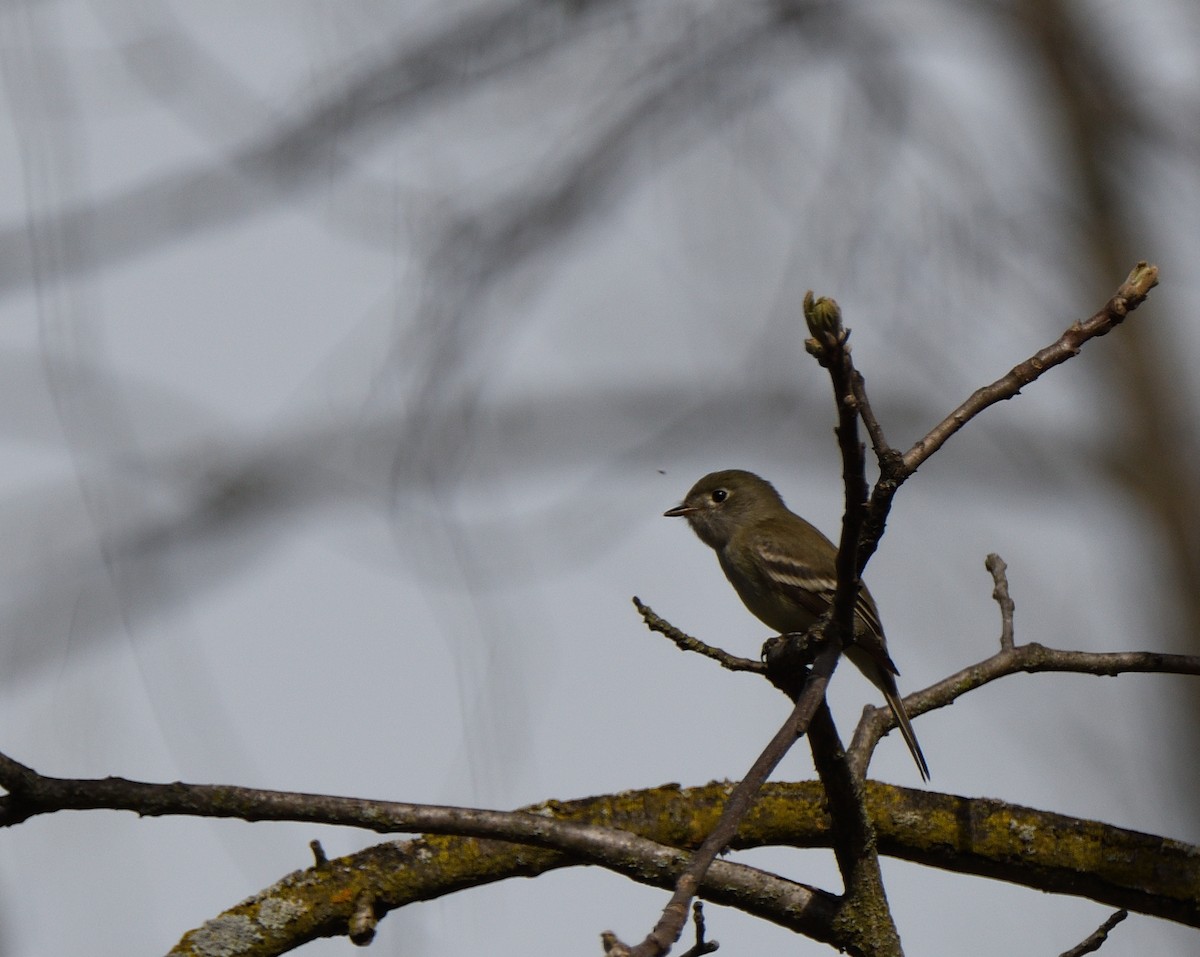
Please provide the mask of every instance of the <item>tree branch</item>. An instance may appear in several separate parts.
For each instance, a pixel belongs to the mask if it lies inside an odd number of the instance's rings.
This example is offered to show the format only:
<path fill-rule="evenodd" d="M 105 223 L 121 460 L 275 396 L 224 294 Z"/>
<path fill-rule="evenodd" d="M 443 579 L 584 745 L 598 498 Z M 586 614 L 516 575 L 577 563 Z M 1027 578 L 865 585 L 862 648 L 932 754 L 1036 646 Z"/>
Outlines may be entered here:
<path fill-rule="evenodd" d="M 909 450 L 902 459 L 905 478 L 913 472 L 971 419 L 993 404 L 1016 396 L 1022 387 L 1034 381 L 1047 371 L 1077 355 L 1084 343 L 1091 339 L 1105 335 L 1118 325 L 1147 298 L 1149 291 L 1158 283 L 1158 268 L 1144 261 L 1139 261 L 1110 300 L 1097 312 L 1087 319 L 1076 321 L 1055 341 L 1013 368 L 998 380 L 977 390 Z"/>
<path fill-rule="evenodd" d="M 716 825 L 693 855 L 687 867 L 676 880 L 673 894 L 652 931 L 631 952 L 632 957 L 656 957 L 667 952 L 681 934 L 687 917 L 688 906 L 700 887 L 705 875 L 717 856 L 730 845 L 742 821 L 754 806 L 755 798 L 771 773 L 797 739 L 806 732 L 814 714 L 824 701 L 825 690 L 840 653 L 838 645 L 829 645 L 819 653 L 788 718 L 731 794 Z"/>
<path fill-rule="evenodd" d="M 1054 342 L 1016 366 L 998 380 L 977 390 L 903 455 L 887 444 L 866 400 L 865 387 L 860 377 L 854 382 L 855 394 L 874 444 L 880 468 L 880 477 L 872 491 L 859 552 L 860 569 L 865 565 L 882 535 L 893 498 L 901 485 L 958 430 L 989 406 L 1017 395 L 1022 387 L 1034 381 L 1051 368 L 1075 356 L 1086 341 L 1107 334 L 1147 299 L 1149 291 L 1158 283 L 1158 267 L 1140 260 L 1104 307 L 1087 319 L 1076 321 Z"/>
<path fill-rule="evenodd" d="M 1127 918 L 1128 912 L 1124 910 L 1119 910 L 1108 918 L 1100 927 L 1079 944 L 1060 955 L 1060 957 L 1083 957 L 1087 954 L 1097 951 L 1107 940 L 1109 934 L 1115 926 Z"/>
<path fill-rule="evenodd" d="M 251 927 L 268 943 L 247 953 L 281 953 L 314 937 L 346 933 L 355 914 L 363 913 L 365 888 L 375 915 L 471 886 L 592 862 L 655 886 L 668 886 L 687 855 L 671 848 L 688 847 L 714 826 L 732 790 L 727 783 L 684 790 L 674 786 L 568 802 L 549 802 L 517 812 L 475 812 L 479 831 L 509 838 L 504 842 L 477 837 L 435 836 L 411 842 L 390 842 L 292 874 L 184 938 L 176 952 L 184 953 L 222 928 Z M 1069 894 L 1200 927 L 1200 848 L 1107 825 L 997 802 L 866 783 L 866 804 L 882 853 L 953 871 L 997 878 L 1042 890 Z M 59 809 L 114 808 L 150 815 L 177 814 L 257 820 L 292 820 L 355 826 L 380 831 L 422 828 L 412 811 L 462 810 L 211 786 L 45 778 L 5 757 L 0 768 L 5 787 L 15 782 L 21 793 L 4 798 L 3 812 L 8 823 L 13 798 L 25 804 L 18 820 L 56 809 L 29 805 L 57 794 Z M 835 919 L 840 904 L 835 896 L 726 861 L 713 862 L 699 894 L 839 947 L 849 942 Z M 832 841 L 824 791 L 815 782 L 765 785 L 762 799 L 747 816 L 730 845 L 735 849 L 765 846 L 828 847 Z"/>
<path fill-rule="evenodd" d="M 1200 675 L 1200 656 L 1175 655 L 1153 652 L 1122 652 L 1100 653 L 1053 649 L 1037 643 L 1030 643 L 1002 650 L 989 658 L 969 666 L 925 689 L 911 694 L 903 700 L 910 717 L 949 706 L 966 693 L 1000 678 L 1019 673 L 1064 672 L 1108 676 L 1130 673 L 1150 673 Z M 857 768 L 864 768 L 879 740 L 894 724 L 889 710 L 870 707 L 865 712 L 856 729 L 849 751 L 852 764 Z"/>
<path fill-rule="evenodd" d="M 837 579 L 831 619 L 822 628 L 821 635 L 840 651 L 854 636 L 855 605 L 862 586 L 860 577 L 871 551 L 861 549 L 869 489 L 865 475 L 865 450 L 858 433 L 859 416 L 874 424 L 873 441 L 882 442 L 882 433 L 867 402 L 864 381 L 854 368 L 848 344 L 850 332 L 844 325 L 839 305 L 831 298 L 814 299 L 810 290 L 802 303 L 810 337 L 805 347 L 829 373 L 838 417 L 835 429 L 842 460 L 844 510 L 836 563 Z M 865 953 L 901 955 L 900 938 L 887 902 L 872 824 L 866 810 L 861 776 L 856 777 L 844 751 L 830 711 L 823 699 L 809 737 L 817 772 L 828 796 L 836 859 L 845 885 L 842 922 L 857 929 Z"/>
<path fill-rule="evenodd" d="M 632 600 L 648 628 L 669 638 L 680 650 L 694 652 L 710 658 L 716 661 L 726 670 L 765 674 L 768 668 L 763 662 L 736 656 L 685 633 L 657 615 L 650 607 L 634 596 Z"/>
<path fill-rule="evenodd" d="M 1099 823 L 1006 804 L 866 782 L 866 804 L 882 853 L 955 872 L 1001 879 L 1027 887 L 1072 895 L 1200 927 L 1200 848 Z M 473 838 L 432 837 L 406 842 L 389 842 L 290 875 L 186 935 L 173 953 L 193 954 L 222 927 L 261 933 L 270 945 L 236 953 L 279 954 L 315 937 L 343 934 L 364 886 L 372 888 L 374 910 L 381 915 L 407 904 L 514 877 L 529 877 L 586 862 L 568 853 Z M 671 787 L 541 805 L 527 811 L 554 820 L 613 824 L 666 844 L 686 846 L 713 826 L 731 790 L 727 783 L 683 790 Z M 711 865 L 700 895 L 836 947 L 849 946 L 838 919 L 839 901 L 833 896 L 719 860 Z M 832 840 L 824 790 L 815 782 L 768 784 L 731 845 L 735 849 L 767 846 L 830 847 Z M 652 861 L 633 878 L 654 886 L 671 886 L 672 869 Z"/>
<path fill-rule="evenodd" d="M 905 697 L 905 707 L 911 717 L 949 705 L 966 693 L 999 678 L 1020 672 L 1031 673 L 1053 671 L 1110 676 L 1126 673 L 1167 673 L 1200 675 L 1200 657 L 1146 652 L 1095 653 L 1052 649 L 1036 643 L 1017 646 L 1014 639 L 1014 602 L 1010 595 L 1006 573 L 1007 565 L 998 554 L 988 554 L 985 564 L 994 581 L 993 597 L 1001 612 L 1000 652 L 921 691 Z M 875 748 L 885 733 L 894 727 L 894 719 L 889 710 L 868 706 L 857 727 L 849 751 L 850 764 L 863 776 Z"/>
<path fill-rule="evenodd" d="M 248 821 L 283 820 L 361 827 L 381 833 L 408 831 L 519 843 L 558 853 L 557 867 L 580 862 L 603 866 L 642 882 L 662 886 L 689 861 L 689 856 L 676 848 L 690 844 L 692 833 L 674 833 L 676 847 L 669 847 L 619 828 L 627 819 L 631 830 L 653 805 L 644 794 L 623 811 L 612 807 L 597 819 L 607 826 L 556 819 L 554 803 L 514 812 L 506 812 L 271 791 L 217 785 L 153 784 L 110 777 L 98 780 L 45 777 L 6 756 L 0 754 L 0 782 L 10 793 L 0 800 L 0 826 L 16 824 L 38 814 L 61 810 L 106 809 L 130 810 L 144 816 L 179 815 L 240 818 Z M 835 897 L 748 867 L 720 862 L 715 871 L 720 886 L 711 899 L 732 903 L 766 893 L 790 902 L 788 907 L 810 936 L 830 941 Z M 370 913 L 389 910 L 386 899 L 357 894 L 346 913 L 337 912 L 333 927 L 322 925 L 323 934 L 374 931 Z M 316 852 L 316 872 L 338 867 Z M 380 876 L 373 871 L 369 882 L 364 871 L 363 880 L 376 887 Z M 676 788 L 663 791 L 669 799 L 679 795 Z"/>
<path fill-rule="evenodd" d="M 1001 612 L 1001 626 L 1000 645 L 1002 650 L 1011 650 L 1014 646 L 1014 622 L 1015 604 L 1010 595 L 1006 573 L 1007 565 L 998 554 L 990 553 L 985 560 L 985 566 L 994 579 L 993 599 L 997 602 Z"/>

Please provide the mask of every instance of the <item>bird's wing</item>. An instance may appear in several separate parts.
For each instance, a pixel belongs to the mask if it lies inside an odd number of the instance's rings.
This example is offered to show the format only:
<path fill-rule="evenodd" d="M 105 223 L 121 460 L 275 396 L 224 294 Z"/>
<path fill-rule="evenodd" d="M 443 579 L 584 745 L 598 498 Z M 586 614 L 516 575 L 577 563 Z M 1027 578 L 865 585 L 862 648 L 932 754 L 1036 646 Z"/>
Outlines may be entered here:
<path fill-rule="evenodd" d="M 796 558 L 780 547 L 768 536 L 762 536 L 756 542 L 756 552 L 762 561 L 763 570 L 773 583 L 787 591 L 791 599 L 817 617 L 824 614 L 832 603 L 836 587 L 836 573 L 826 568 L 816 568 Z M 877 610 L 869 593 L 864 586 L 859 589 L 855 603 L 855 642 L 893 674 L 899 673 L 887 650 L 884 634 Z"/>
<path fill-rule="evenodd" d="M 755 543 L 754 552 L 761 561 L 761 569 L 771 584 L 786 592 L 794 602 L 807 610 L 816 618 L 824 614 L 830 606 L 836 586 L 836 576 L 823 569 L 818 569 L 788 553 L 768 536 L 762 536 Z"/>

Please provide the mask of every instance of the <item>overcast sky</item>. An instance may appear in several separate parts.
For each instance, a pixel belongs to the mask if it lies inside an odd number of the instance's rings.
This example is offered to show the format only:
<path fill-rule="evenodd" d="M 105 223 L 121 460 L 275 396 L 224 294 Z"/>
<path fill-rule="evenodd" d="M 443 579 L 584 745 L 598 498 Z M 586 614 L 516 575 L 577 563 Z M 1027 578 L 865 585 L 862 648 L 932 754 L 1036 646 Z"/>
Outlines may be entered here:
<path fill-rule="evenodd" d="M 905 448 L 964 398 L 1101 306 L 1139 256 L 1163 266 L 1163 284 L 1136 321 L 1159 321 L 1182 368 L 1197 360 L 1196 327 L 1168 324 L 1199 292 L 1195 127 L 1161 151 L 1121 155 L 1140 189 L 1134 254 L 1118 274 L 1097 278 L 1086 255 L 1061 124 L 1041 108 L 1046 78 L 1003 24 L 1003 4 L 794 4 L 662 3 L 488 4 L 19 2 L 0 10 L 0 384 L 0 750 L 44 773 L 221 783 L 497 808 L 660 785 L 740 777 L 786 715 L 788 702 L 758 679 L 729 674 L 645 631 L 629 599 L 636 594 L 683 630 L 752 658 L 767 635 L 726 585 L 713 555 L 679 522 L 660 517 L 707 470 L 743 466 L 772 479 L 790 505 L 836 538 L 842 497 L 828 378 L 804 352 L 800 302 L 807 288 L 841 302 L 860 369 L 891 442 Z M 866 572 L 908 692 L 994 652 L 1000 627 L 983 558 L 994 550 L 1008 560 L 1020 640 L 1088 650 L 1180 650 L 1154 526 L 1090 469 L 1121 419 L 1099 370 L 1122 355 L 1121 329 L 955 437 L 899 494 L 882 546 Z M 0 955 L 164 953 L 189 929 L 310 861 L 309 839 L 340 855 L 379 840 L 347 830 L 89 813 L 42 817 L 0 834 Z M 1199 842 L 1191 749 L 1180 749 L 1195 680 L 1041 675 L 1005 679 L 915 723 L 938 791 L 1001 799 Z M 666 895 L 590 869 L 457 894 L 383 919 L 376 953 L 597 953 L 603 929 L 636 941 L 651 927 Z M 885 860 L 887 890 L 908 954 L 1056 954 L 1079 942 L 1109 914 L 1100 906 Z M 1138 7 L 1138 83 L 1167 111 L 1199 89 L 1196 11 L 1161 0 Z M 1195 931 L 1136 916 L 1114 931 L 1113 953 L 1194 954 Z M 711 906 L 708 931 L 734 954 L 795 949 L 788 933 Z M 838 888 L 830 854 L 789 851 L 746 856 L 799 881 Z M 874 689 L 843 667 L 830 694 L 844 740 Z M 882 742 L 871 774 L 908 787 L 921 786 L 902 741 Z M 1117 5 L 1085 3 L 1103 45 L 1129 35 Z M 791 780 L 814 773 L 801 744 L 776 775 Z M 347 953 L 350 943 L 309 944 L 305 953 Z"/>

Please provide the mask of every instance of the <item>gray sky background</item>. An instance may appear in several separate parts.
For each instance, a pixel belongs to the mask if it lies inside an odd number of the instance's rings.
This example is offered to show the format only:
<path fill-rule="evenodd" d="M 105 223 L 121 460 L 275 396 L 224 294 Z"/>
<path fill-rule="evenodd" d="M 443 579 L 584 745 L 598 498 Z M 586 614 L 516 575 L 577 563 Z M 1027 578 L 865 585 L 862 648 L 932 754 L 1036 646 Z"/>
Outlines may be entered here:
<path fill-rule="evenodd" d="M 223 783 L 498 808 L 658 785 L 740 777 L 788 711 L 778 692 L 679 652 L 641 626 L 631 595 L 702 639 L 752 657 L 766 635 L 725 583 L 712 553 L 662 512 L 712 468 L 749 467 L 775 481 L 788 503 L 836 538 L 842 493 L 827 376 L 804 353 L 800 303 L 806 288 L 839 299 L 877 412 L 893 444 L 906 448 L 966 396 L 1101 306 L 1139 257 L 1162 266 L 1163 284 L 1132 322 L 1153 324 L 1180 369 L 1195 364 L 1200 196 L 1196 177 L 1200 26 L 1188 2 L 1069 4 L 1108 51 L 1137 36 L 1129 83 L 1153 106 L 1110 160 L 1128 180 L 1129 259 L 1115 275 L 1095 276 L 1063 123 L 1044 106 L 1047 77 L 1019 41 L 1007 4 L 624 2 L 447 4 L 20 2 L 0 12 L 0 509 L 0 749 L 44 773 Z M 1000 627 L 983 558 L 993 550 L 1009 561 L 1019 640 L 1092 650 L 1186 650 L 1154 524 L 1096 469 L 1125 415 L 1101 371 L 1126 349 L 1121 329 L 956 436 L 901 492 L 868 578 L 907 690 L 915 690 L 994 652 Z M 311 860 L 307 842 L 319 836 L 331 857 L 378 841 L 340 829 L 87 813 L 39 818 L 0 835 L 0 955 L 164 953 L 189 929 Z M 1039 675 L 1005 679 L 916 724 L 938 791 L 994 797 L 1196 842 L 1193 680 Z M 375 953 L 597 953 L 602 929 L 638 940 L 652 925 L 666 895 L 590 869 L 467 892 L 384 918 Z M 1108 916 L 1100 906 L 885 861 L 888 891 L 907 953 L 1056 954 L 1078 942 Z M 777 929 L 710 906 L 708 931 L 732 952 L 825 951 Z M 1113 932 L 1112 953 L 1194 954 L 1196 932 L 1135 915 Z M 806 882 L 838 887 L 830 854 L 765 851 L 745 858 Z M 872 688 L 843 667 L 830 694 L 844 739 Z M 920 783 L 901 742 L 888 738 L 871 766 L 875 777 L 914 787 Z M 803 744 L 776 776 L 812 775 Z M 1186 411 L 1200 399 L 1189 375 L 1175 393 Z M 305 953 L 348 953 L 338 939 L 308 945 Z"/>

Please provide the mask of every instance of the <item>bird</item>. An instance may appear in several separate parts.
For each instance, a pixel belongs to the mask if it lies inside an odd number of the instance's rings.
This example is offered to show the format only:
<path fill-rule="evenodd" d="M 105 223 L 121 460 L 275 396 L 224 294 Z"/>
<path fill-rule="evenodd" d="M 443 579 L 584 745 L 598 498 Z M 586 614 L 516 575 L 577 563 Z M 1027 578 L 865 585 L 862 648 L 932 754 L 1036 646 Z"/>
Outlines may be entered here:
<path fill-rule="evenodd" d="M 696 535 L 716 552 L 721 568 L 748 610 L 766 625 L 782 634 L 806 632 L 831 607 L 837 582 L 837 548 L 821 531 L 788 508 L 772 484 L 750 471 L 733 469 L 712 472 L 698 480 L 679 505 L 664 512 L 665 517 L 684 517 Z M 924 781 L 930 780 L 929 769 L 898 691 L 896 676 L 900 673 L 890 656 L 876 605 L 865 585 L 861 585 L 855 602 L 853 639 L 842 651 L 883 695 Z"/>

